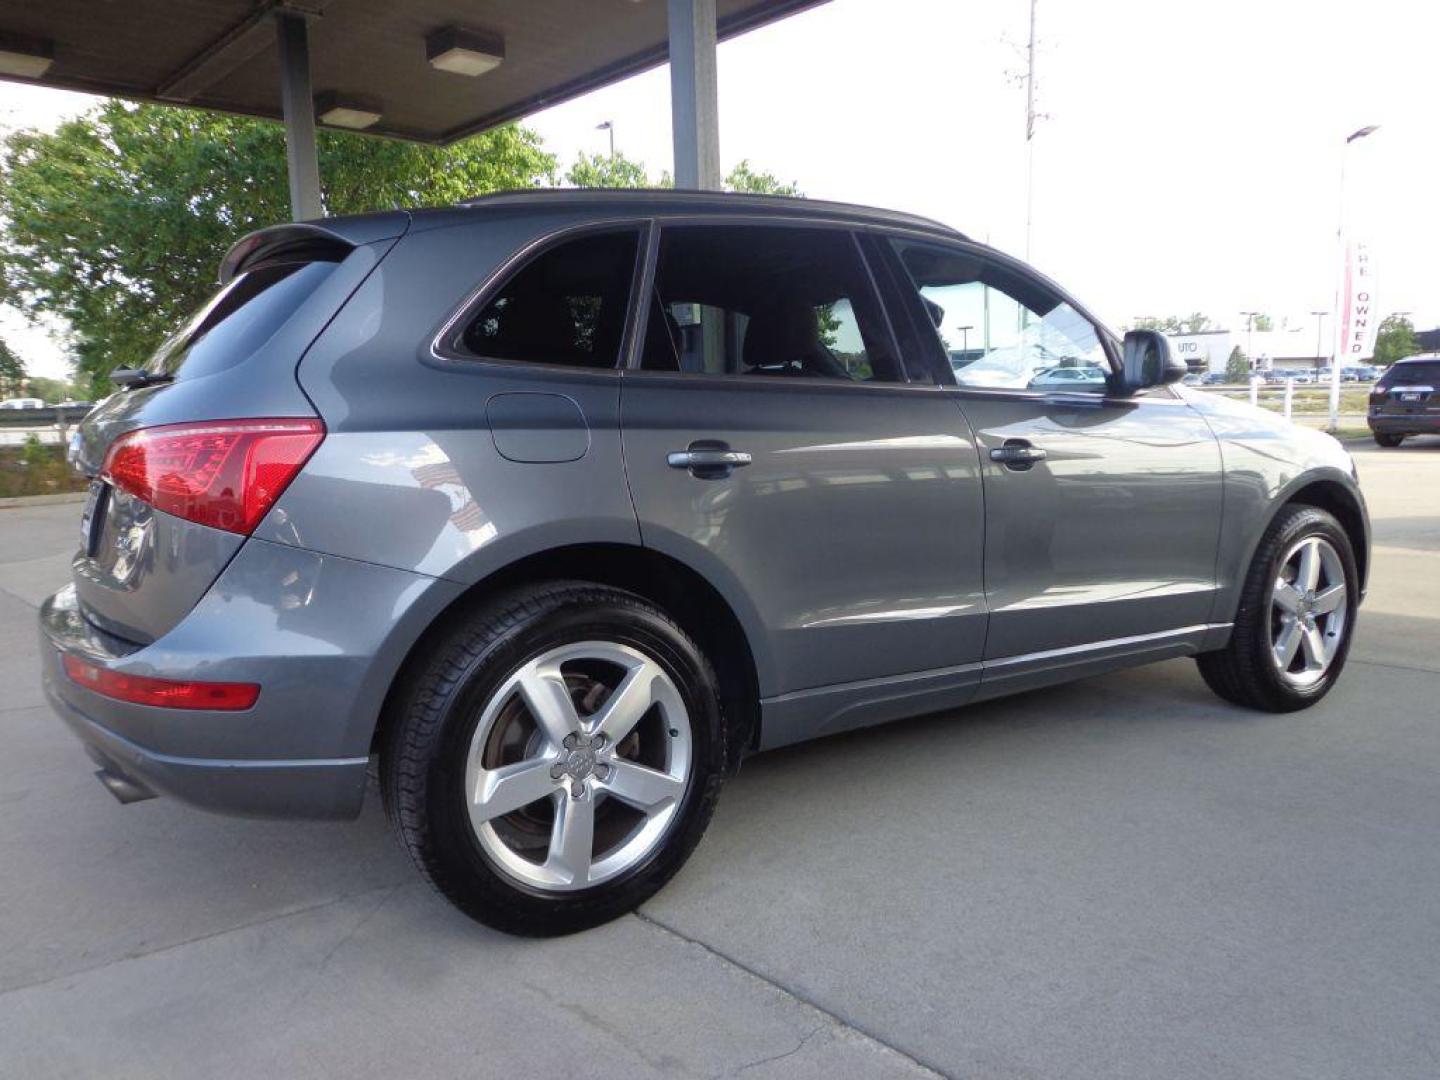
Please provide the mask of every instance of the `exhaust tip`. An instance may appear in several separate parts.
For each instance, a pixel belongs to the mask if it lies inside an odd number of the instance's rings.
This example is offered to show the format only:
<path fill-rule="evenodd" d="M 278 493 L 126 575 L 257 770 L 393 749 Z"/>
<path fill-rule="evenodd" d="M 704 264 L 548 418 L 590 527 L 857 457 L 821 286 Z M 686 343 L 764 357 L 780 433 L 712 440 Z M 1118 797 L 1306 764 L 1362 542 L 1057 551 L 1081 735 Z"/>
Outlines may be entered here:
<path fill-rule="evenodd" d="M 155 793 L 137 782 L 107 767 L 96 771 L 95 775 L 110 794 L 123 805 L 155 798 Z"/>

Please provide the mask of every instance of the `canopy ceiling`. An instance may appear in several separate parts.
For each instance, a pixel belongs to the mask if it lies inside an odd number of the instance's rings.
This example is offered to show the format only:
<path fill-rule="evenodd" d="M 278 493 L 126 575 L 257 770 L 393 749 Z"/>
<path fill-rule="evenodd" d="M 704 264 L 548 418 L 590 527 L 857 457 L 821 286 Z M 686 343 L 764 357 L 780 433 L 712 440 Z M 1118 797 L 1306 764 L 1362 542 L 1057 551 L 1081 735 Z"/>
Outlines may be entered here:
<path fill-rule="evenodd" d="M 317 98 L 329 93 L 378 100 L 382 117 L 369 132 L 443 145 L 664 62 L 667 56 L 667 4 L 661 0 L 247 0 L 0 0 L 0 49 L 9 41 L 31 41 L 53 51 L 53 62 L 42 76 L 19 81 L 92 93 L 187 105 L 280 119 L 281 83 L 273 13 L 279 10 L 311 14 L 309 40 L 312 83 Z M 427 61 L 426 36 L 452 25 L 503 37 L 504 62 L 477 78 L 436 70 Z M 726 38 L 820 3 L 824 0 L 715 0 L 719 37 Z"/>

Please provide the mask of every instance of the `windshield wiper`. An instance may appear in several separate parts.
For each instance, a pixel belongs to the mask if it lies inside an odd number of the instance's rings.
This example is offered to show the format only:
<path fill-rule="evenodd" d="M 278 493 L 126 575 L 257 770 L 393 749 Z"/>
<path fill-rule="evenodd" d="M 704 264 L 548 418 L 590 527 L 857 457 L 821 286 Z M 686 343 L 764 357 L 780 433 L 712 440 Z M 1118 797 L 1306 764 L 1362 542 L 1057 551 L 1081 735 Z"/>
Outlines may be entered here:
<path fill-rule="evenodd" d="M 149 371 L 142 369 L 118 368 L 109 373 L 109 378 L 112 382 L 125 389 L 136 389 L 148 386 L 171 382 L 174 378 L 173 374 Z"/>

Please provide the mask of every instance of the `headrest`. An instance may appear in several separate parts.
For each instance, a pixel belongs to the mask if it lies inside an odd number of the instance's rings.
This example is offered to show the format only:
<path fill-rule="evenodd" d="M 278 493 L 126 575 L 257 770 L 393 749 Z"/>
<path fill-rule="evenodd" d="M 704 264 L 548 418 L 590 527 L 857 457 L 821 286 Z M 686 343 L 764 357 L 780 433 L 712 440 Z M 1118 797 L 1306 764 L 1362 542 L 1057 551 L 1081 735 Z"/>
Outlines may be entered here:
<path fill-rule="evenodd" d="M 798 301 L 778 301 L 752 314 L 747 326 L 743 346 L 743 361 L 746 368 L 767 367 L 805 361 L 821 347 L 817 314 L 814 307 Z"/>

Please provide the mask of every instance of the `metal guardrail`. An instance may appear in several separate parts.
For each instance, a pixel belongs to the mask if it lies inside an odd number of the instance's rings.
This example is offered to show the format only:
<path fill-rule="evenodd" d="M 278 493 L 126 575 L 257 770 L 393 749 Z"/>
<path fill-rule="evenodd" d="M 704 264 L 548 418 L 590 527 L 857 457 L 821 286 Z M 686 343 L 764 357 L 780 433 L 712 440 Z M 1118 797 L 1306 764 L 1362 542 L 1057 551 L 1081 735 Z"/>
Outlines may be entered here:
<path fill-rule="evenodd" d="M 37 409 L 0 409 L 0 429 L 9 428 L 43 428 L 58 425 L 66 427 L 76 424 L 88 413 L 89 408 L 64 408 L 48 407 Z"/>

